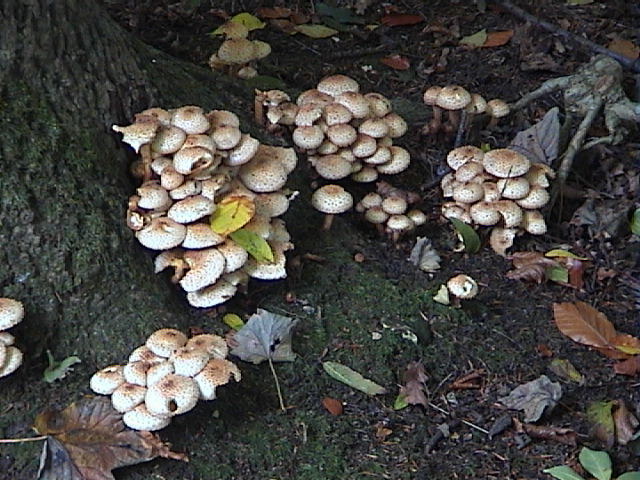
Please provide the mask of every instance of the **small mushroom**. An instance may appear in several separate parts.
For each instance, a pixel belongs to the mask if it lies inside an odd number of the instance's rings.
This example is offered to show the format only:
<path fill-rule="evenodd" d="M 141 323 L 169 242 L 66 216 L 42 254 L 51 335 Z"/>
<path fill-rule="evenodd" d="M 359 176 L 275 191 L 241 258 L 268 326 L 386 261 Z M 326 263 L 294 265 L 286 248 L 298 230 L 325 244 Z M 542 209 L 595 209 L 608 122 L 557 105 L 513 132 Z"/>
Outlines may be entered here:
<path fill-rule="evenodd" d="M 450 131 L 457 131 L 460 120 L 460 111 L 464 109 L 471 101 L 471 94 L 461 86 L 453 85 L 446 86 L 441 89 L 436 99 L 436 105 L 445 110 L 448 114 L 448 123 Z"/>
<path fill-rule="evenodd" d="M 489 123 L 487 125 L 487 129 L 491 130 L 495 128 L 500 118 L 506 117 L 510 112 L 508 104 L 504 101 L 500 99 L 494 99 L 487 102 L 486 108 L 486 112 L 490 119 Z"/>
<path fill-rule="evenodd" d="M 156 331 L 149 336 L 145 343 L 146 346 L 155 354 L 161 357 L 168 358 L 174 350 L 185 345 L 187 341 L 187 337 L 183 333 L 178 330 L 169 328 L 164 328 Z"/>
<path fill-rule="evenodd" d="M 330 184 L 322 187 L 315 191 L 312 196 L 311 202 L 314 208 L 325 214 L 325 218 L 322 228 L 324 230 L 330 230 L 334 215 L 346 212 L 353 206 L 353 198 L 350 193 L 345 190 L 339 185 Z"/>
<path fill-rule="evenodd" d="M 6 330 L 16 325 L 22 321 L 24 317 L 24 306 L 20 301 L 9 298 L 0 298 L 0 331 Z"/>
<path fill-rule="evenodd" d="M 145 431 L 154 431 L 162 429 L 169 425 L 170 421 L 170 416 L 162 416 L 154 415 L 149 412 L 144 404 L 142 404 L 129 411 L 125 412 L 122 418 L 125 425 L 131 429 Z"/>
<path fill-rule="evenodd" d="M 124 367 L 121 365 L 111 365 L 100 370 L 93 375 L 90 380 L 90 388 L 96 393 L 104 395 L 111 395 L 115 389 L 125 382 L 123 371 Z"/>
<path fill-rule="evenodd" d="M 196 405 L 199 395 L 199 390 L 195 381 L 190 377 L 174 374 L 165 377 L 161 380 L 147 389 L 145 400 L 145 406 L 150 413 L 160 416 L 175 416 L 186 412 L 190 410 Z"/>
<path fill-rule="evenodd" d="M 231 362 L 222 358 L 215 358 L 210 360 L 202 370 L 195 378 L 199 392 L 199 398 L 206 400 L 212 400 L 216 398 L 216 387 L 227 384 L 232 378 L 236 381 L 240 381 L 241 374 L 237 366 Z"/>
<path fill-rule="evenodd" d="M 469 276 L 462 273 L 451 278 L 447 282 L 447 288 L 450 294 L 459 299 L 464 299 L 462 300 L 470 299 L 476 296 L 478 292 L 478 286 L 475 280 Z"/>

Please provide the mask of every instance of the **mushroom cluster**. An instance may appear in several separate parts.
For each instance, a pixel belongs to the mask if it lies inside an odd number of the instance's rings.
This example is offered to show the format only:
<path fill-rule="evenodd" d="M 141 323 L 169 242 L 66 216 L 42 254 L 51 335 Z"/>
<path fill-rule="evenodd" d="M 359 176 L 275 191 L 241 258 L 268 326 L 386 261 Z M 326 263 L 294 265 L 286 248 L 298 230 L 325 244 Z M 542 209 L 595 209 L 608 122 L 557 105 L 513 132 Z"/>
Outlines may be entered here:
<path fill-rule="evenodd" d="M 217 29 L 216 32 L 223 34 L 225 39 L 216 53 L 212 54 L 209 60 L 209 66 L 215 70 L 219 70 L 231 75 L 246 79 L 255 77 L 258 73 L 254 65 L 255 61 L 267 57 L 271 52 L 271 47 L 268 43 L 257 40 L 248 40 L 249 29 L 242 23 L 230 20 Z"/>
<path fill-rule="evenodd" d="M 443 86 L 432 86 L 426 89 L 423 95 L 423 102 L 433 110 L 432 119 L 422 129 L 423 134 L 434 135 L 441 131 L 448 133 L 454 133 L 458 128 L 462 112 L 464 111 L 470 121 L 477 115 L 485 113 L 490 119 L 486 127 L 490 129 L 496 126 L 499 119 L 509 114 L 510 110 L 508 104 L 499 98 L 487 101 L 480 95 L 476 93 L 471 93 L 462 87 L 457 85 Z M 448 117 L 443 122 L 443 114 Z"/>
<path fill-rule="evenodd" d="M 396 188 L 385 182 L 377 182 L 377 192 L 371 192 L 365 195 L 355 206 L 356 211 L 363 214 L 365 220 L 375 225 L 379 232 L 389 236 L 393 243 L 397 243 L 401 236 L 426 223 L 427 217 L 420 209 L 410 208 L 411 204 L 420 200 L 419 195 Z"/>
<path fill-rule="evenodd" d="M 24 308 L 22 302 L 9 298 L 0 298 L 0 378 L 12 374 L 22 364 L 23 358 L 23 354 L 18 348 L 14 346 L 14 337 L 10 333 L 6 331 L 21 322 L 24 317 Z"/>
<path fill-rule="evenodd" d="M 541 163 L 532 163 L 524 156 L 512 149 L 495 149 L 485 153 L 475 146 L 468 145 L 452 149 L 447 156 L 447 163 L 454 171 L 444 176 L 441 182 L 443 196 L 454 200 L 442 204 L 442 215 L 447 218 L 455 218 L 468 224 L 483 226 L 493 226 L 490 237 L 491 247 L 502 256 L 512 244 L 517 233 L 525 232 L 540 236 L 546 232 L 546 225 L 540 209 L 548 203 L 550 196 L 547 190 L 550 184 L 548 180 L 556 175 L 548 165 Z"/>
<path fill-rule="evenodd" d="M 216 388 L 233 380 L 240 381 L 241 373 L 235 364 L 227 360 L 228 348 L 226 341 L 220 336 L 209 334 L 201 334 L 189 338 L 179 330 L 164 328 L 153 332 L 143 345 L 132 351 L 125 365 L 111 365 L 95 373 L 90 380 L 90 388 L 98 394 L 110 395 L 113 408 L 124 414 L 123 421 L 129 427 L 136 430 L 154 431 L 166 427 L 173 416 L 185 413 L 195 407 L 198 400 L 212 400 L 216 398 Z"/>
<path fill-rule="evenodd" d="M 185 106 L 169 111 L 159 108 L 148 109 L 136 115 L 134 124 L 125 127 L 113 126 L 114 130 L 124 134 L 123 141 L 131 145 L 143 157 L 132 164 L 132 173 L 143 181 L 134 196 L 130 196 L 127 213 L 127 223 L 141 244 L 150 249 L 161 251 L 155 261 L 156 273 L 168 268 L 176 269 L 171 281 L 178 284 L 186 291 L 189 303 L 196 307 L 213 307 L 226 301 L 247 284 L 249 277 L 267 280 L 286 278 L 285 252 L 293 247 L 284 222 L 279 218 L 288 208 L 290 198 L 282 191 L 289 173 L 295 168 L 297 157 L 293 149 L 263 145 L 256 139 L 240 131 L 238 117 L 230 111 L 214 110 L 206 114 L 198 106 Z M 243 204 L 248 223 L 240 226 L 265 240 L 273 253 L 273 262 L 258 261 L 230 237 L 233 231 L 219 235 L 211 228 L 210 218 L 220 204 Z"/>

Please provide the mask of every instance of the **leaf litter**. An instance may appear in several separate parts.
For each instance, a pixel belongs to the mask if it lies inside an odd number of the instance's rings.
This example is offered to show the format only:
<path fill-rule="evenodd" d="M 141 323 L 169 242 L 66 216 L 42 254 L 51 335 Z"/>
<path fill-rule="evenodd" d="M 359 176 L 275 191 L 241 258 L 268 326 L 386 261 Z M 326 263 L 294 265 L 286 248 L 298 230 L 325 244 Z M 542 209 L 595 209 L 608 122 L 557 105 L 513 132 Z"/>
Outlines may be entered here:
<path fill-rule="evenodd" d="M 508 396 L 499 398 L 499 402 L 511 409 L 524 411 L 525 415 L 524 421 L 528 423 L 536 421 L 540 419 L 545 411 L 548 412 L 552 410 L 562 396 L 562 388 L 560 384 L 552 381 L 545 375 L 542 375 L 534 380 L 521 385 L 512 390 Z"/>

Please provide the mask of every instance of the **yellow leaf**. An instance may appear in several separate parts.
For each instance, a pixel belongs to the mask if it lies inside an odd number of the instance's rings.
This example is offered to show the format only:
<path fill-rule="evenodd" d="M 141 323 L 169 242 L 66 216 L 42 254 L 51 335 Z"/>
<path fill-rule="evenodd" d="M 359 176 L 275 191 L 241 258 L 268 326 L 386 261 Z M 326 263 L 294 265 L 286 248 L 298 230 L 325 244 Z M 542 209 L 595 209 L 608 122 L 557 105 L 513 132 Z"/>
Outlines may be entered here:
<path fill-rule="evenodd" d="M 487 39 L 487 33 L 486 29 L 483 29 L 471 35 L 463 37 L 459 42 L 459 44 L 471 46 L 475 47 L 479 47 L 484 45 Z"/>
<path fill-rule="evenodd" d="M 243 248 L 260 263 L 274 262 L 273 252 L 268 242 L 263 238 L 254 232 L 244 229 L 239 229 L 236 231 L 231 233 L 230 236 L 232 240 Z"/>
<path fill-rule="evenodd" d="M 264 28 L 266 24 L 258 18 L 247 12 L 243 12 L 236 15 L 230 19 L 230 21 L 242 24 L 250 31 Z"/>
<path fill-rule="evenodd" d="M 217 205 L 215 210 L 211 217 L 210 225 L 212 230 L 219 235 L 227 235 L 241 228 L 251 220 L 255 212 L 255 205 L 251 199 L 245 196 L 239 196 L 231 195 L 221 200 Z"/>
<path fill-rule="evenodd" d="M 243 321 L 239 316 L 235 314 L 230 313 L 224 315 L 222 321 L 231 328 L 235 330 L 239 330 L 244 326 L 244 322 Z"/>
<path fill-rule="evenodd" d="M 568 251 L 560 249 L 554 249 L 545 253 L 545 257 L 555 258 L 556 257 L 567 258 L 571 258 L 579 260 L 589 260 L 588 258 L 584 257 L 580 257 Z"/>
<path fill-rule="evenodd" d="M 338 33 L 338 31 L 321 24 L 305 24 L 301 25 L 297 25 L 294 30 L 305 35 L 312 38 L 327 38 L 332 36 Z"/>

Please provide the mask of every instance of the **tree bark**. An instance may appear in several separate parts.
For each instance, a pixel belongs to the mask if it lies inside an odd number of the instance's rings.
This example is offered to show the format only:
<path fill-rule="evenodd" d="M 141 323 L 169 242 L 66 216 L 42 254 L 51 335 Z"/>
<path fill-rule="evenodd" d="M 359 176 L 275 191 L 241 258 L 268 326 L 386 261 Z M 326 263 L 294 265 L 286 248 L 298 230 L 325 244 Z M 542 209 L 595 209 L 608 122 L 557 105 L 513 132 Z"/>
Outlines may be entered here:
<path fill-rule="evenodd" d="M 137 41 L 115 24 L 96 2 L 84 0 L 23 0 L 0 2 L 0 295 L 23 300 L 27 313 L 24 322 L 12 331 L 25 355 L 25 365 L 12 376 L 1 379 L 0 405 L 9 405 L 26 395 L 40 397 L 39 407 L 14 410 L 11 416 L 3 416 L 0 409 L 0 431 L 28 434 L 34 408 L 38 409 L 56 398 L 42 381 L 44 349 L 50 349 L 58 360 L 74 353 L 82 359 L 81 374 L 65 382 L 73 399 L 88 391 L 87 377 L 97 368 L 123 361 L 130 350 L 156 327 L 171 326 L 184 329 L 193 322 L 176 288 L 154 276 L 151 255 L 145 257 L 143 250 L 125 224 L 126 202 L 134 187 L 128 169 L 134 155 L 110 128 L 112 124 L 128 125 L 136 112 L 155 105 L 167 108 L 192 103 L 207 108 L 231 108 L 243 118 L 249 118 L 250 91 L 204 69 L 176 60 Z"/>

